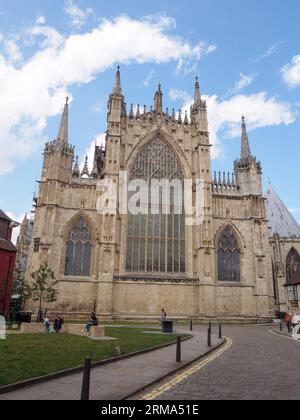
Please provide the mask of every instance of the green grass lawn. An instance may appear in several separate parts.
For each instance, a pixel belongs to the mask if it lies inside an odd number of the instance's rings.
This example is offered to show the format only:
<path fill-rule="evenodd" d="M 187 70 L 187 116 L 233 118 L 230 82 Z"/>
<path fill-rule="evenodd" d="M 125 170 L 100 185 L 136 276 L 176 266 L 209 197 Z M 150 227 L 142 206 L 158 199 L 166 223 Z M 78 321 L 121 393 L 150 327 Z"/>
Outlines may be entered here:
<path fill-rule="evenodd" d="M 84 360 L 87 356 L 91 357 L 94 362 L 117 356 L 115 347 L 120 346 L 123 355 L 125 354 L 169 343 L 176 340 L 177 335 L 149 334 L 143 334 L 144 328 L 120 328 L 114 327 L 112 328 L 106 327 L 106 336 L 114 337 L 118 339 L 117 341 L 94 341 L 84 337 L 65 334 L 9 334 L 6 340 L 0 340 L 0 386 L 6 385 L 28 379 L 34 378 L 66 369 L 82 366 Z"/>
<path fill-rule="evenodd" d="M 150 321 L 149 320 L 145 321 L 102 321 L 101 319 L 100 324 L 103 325 L 107 325 L 126 326 L 134 326 L 138 327 L 151 325 L 149 326 L 160 326 L 160 320 L 156 320 Z M 66 320 L 65 323 L 76 324 L 83 324 L 83 321 L 73 320 Z"/>

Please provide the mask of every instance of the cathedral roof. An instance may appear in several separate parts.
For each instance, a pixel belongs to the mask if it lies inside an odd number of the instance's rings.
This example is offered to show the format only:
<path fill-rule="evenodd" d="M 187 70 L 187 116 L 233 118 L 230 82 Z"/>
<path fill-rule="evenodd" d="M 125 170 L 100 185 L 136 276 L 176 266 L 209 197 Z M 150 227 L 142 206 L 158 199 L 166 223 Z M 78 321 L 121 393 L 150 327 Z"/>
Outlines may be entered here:
<path fill-rule="evenodd" d="M 267 205 L 267 213 L 269 221 L 270 233 L 271 237 L 278 233 L 280 237 L 287 238 L 300 237 L 300 226 L 274 190 L 270 184 L 266 193 Z"/>

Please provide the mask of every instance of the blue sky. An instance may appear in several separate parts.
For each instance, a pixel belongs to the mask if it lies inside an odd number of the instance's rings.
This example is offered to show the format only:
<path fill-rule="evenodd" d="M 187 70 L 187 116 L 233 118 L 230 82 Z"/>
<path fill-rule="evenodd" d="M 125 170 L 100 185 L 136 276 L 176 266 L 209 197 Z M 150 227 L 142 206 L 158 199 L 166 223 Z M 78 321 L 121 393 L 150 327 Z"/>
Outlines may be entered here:
<path fill-rule="evenodd" d="M 200 77 L 201 91 L 208 100 L 211 137 L 213 144 L 213 169 L 233 171 L 233 162 L 240 151 L 240 117 L 246 114 L 252 151 L 262 162 L 266 187 L 267 178 L 300 223 L 300 199 L 298 183 L 300 124 L 300 29 L 299 25 L 300 5 L 298 0 L 281 1 L 277 0 L 192 0 L 187 3 L 175 0 L 142 2 L 138 1 L 54 0 L 0 0 L 0 155 L 0 207 L 18 219 L 31 208 L 32 195 L 41 172 L 42 152 L 45 141 L 55 138 L 66 95 L 71 96 L 70 117 L 70 142 L 76 146 L 76 151 L 81 158 L 89 151 L 95 139 L 101 139 L 106 128 L 106 101 L 113 84 L 116 66 L 121 65 L 123 90 L 128 104 L 132 103 L 150 106 L 158 83 L 162 84 L 165 106 L 185 109 L 190 103 L 196 74 Z"/>

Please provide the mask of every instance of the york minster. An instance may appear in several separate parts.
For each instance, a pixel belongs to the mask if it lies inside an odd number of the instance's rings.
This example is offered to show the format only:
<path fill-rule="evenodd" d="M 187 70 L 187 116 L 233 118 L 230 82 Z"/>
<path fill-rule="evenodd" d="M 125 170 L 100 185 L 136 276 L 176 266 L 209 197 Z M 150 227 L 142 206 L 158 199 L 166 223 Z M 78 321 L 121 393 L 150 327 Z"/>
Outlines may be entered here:
<path fill-rule="evenodd" d="M 48 307 L 49 312 L 67 315 L 72 319 L 85 318 L 94 309 L 102 319 L 151 319 L 159 317 L 161 308 L 165 308 L 170 316 L 176 319 L 215 319 L 236 322 L 264 322 L 272 318 L 276 309 L 283 311 L 291 308 L 288 296 L 298 285 L 292 281 L 300 265 L 300 228 L 270 185 L 265 196 L 262 185 L 262 164 L 252 153 L 246 125 L 246 118 L 241 116 L 241 151 L 233 165 L 233 173 L 211 172 L 211 147 L 206 102 L 201 95 L 198 77 L 194 89 L 194 101 L 189 113 L 183 114 L 164 108 L 162 86 L 158 86 L 152 106 L 127 106 L 122 90 L 121 73 L 118 67 L 108 104 L 105 146 L 95 146 L 93 169 L 89 171 L 88 160 L 81 169 L 69 133 L 69 104 L 67 98 L 57 137 L 45 145 L 41 178 L 35 208 L 34 222 L 26 275 L 30 282 L 30 274 L 45 263 L 51 267 L 58 282 L 58 301 Z M 129 180 L 142 179 L 149 185 L 153 179 L 192 180 L 194 203 L 197 180 L 202 180 L 204 186 L 203 223 L 190 226 L 185 223 L 185 213 L 177 214 L 171 197 L 169 214 L 165 214 L 160 203 L 158 214 L 122 214 L 117 201 L 117 214 L 102 214 L 97 211 L 98 187 L 99 180 L 109 180 L 119 189 L 121 172 L 127 172 Z M 29 310 L 37 309 L 35 302 L 26 302 Z"/>

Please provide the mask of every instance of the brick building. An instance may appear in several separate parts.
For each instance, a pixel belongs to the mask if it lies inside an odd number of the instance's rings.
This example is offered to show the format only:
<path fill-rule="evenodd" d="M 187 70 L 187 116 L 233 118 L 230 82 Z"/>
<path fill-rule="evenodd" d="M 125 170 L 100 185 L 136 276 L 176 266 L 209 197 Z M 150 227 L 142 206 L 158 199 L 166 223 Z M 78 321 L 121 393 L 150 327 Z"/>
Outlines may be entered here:
<path fill-rule="evenodd" d="M 17 249 L 16 248 L 11 241 L 13 228 L 18 226 L 18 224 L 12 220 L 0 209 L 0 315 L 7 316 L 10 306 L 11 294 L 13 282 L 13 276 Z"/>

